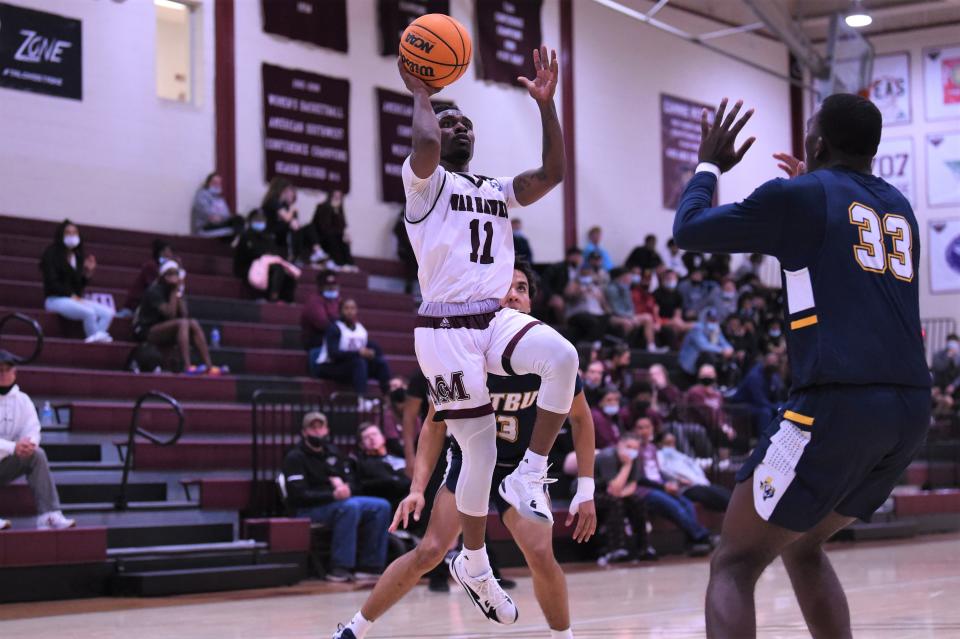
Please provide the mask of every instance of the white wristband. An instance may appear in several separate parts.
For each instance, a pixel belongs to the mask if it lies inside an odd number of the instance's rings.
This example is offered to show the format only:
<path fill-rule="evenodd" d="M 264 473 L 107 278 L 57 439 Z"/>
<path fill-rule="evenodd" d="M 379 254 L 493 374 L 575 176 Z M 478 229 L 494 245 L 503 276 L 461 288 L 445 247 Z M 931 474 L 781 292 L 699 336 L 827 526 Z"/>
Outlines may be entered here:
<path fill-rule="evenodd" d="M 595 480 L 591 477 L 577 477 L 577 485 L 576 496 L 585 497 L 592 501 L 595 491 Z"/>
<path fill-rule="evenodd" d="M 708 162 L 700 162 L 697 166 L 694 173 L 707 172 L 711 173 L 719 179 L 721 173 L 720 168 L 716 165 L 712 163 Z"/>

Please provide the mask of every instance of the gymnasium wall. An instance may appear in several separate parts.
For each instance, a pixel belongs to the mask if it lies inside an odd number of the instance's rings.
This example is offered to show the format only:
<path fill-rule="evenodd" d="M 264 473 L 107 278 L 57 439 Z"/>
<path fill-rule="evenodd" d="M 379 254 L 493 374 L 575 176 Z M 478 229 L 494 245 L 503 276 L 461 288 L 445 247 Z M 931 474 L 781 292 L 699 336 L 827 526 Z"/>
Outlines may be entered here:
<path fill-rule="evenodd" d="M 930 255 L 927 251 L 929 244 L 929 221 L 960 217 L 960 207 L 928 207 L 926 195 L 926 138 L 928 134 L 957 130 L 958 121 L 945 121 L 927 122 L 925 117 L 922 79 L 923 71 L 921 60 L 922 49 L 931 46 L 955 44 L 960 40 L 956 27 L 942 27 L 933 29 L 906 32 L 874 37 L 871 41 L 877 54 L 908 51 L 910 55 L 912 96 L 911 103 L 911 123 L 885 127 L 884 136 L 912 137 L 916 170 L 915 181 L 917 196 L 914 207 L 921 232 L 921 246 L 922 250 L 920 274 L 921 280 L 920 294 L 921 316 L 925 318 L 950 317 L 960 321 L 960 293 L 948 294 L 932 294 L 930 284 Z"/>
<path fill-rule="evenodd" d="M 197 6 L 195 38 L 199 58 L 194 81 L 196 103 L 186 104 L 160 99 L 156 93 L 156 19 L 153 1 L 115 2 L 88 0 L 15 0 L 15 4 L 82 20 L 83 100 L 78 101 L 0 88 L 0 212 L 58 220 L 68 216 L 79 222 L 167 232 L 188 232 L 189 211 L 193 193 L 214 163 L 213 56 L 213 3 L 208 1 Z"/>
<path fill-rule="evenodd" d="M 757 135 L 757 141 L 740 165 L 721 179 L 719 193 L 721 203 L 744 197 L 763 181 L 778 175 L 771 153 L 790 150 L 789 88 L 787 82 L 685 41 L 589 1 L 575 1 L 574 7 L 576 74 L 576 104 L 578 191 L 578 239 L 582 246 L 588 228 L 596 224 L 604 228 L 604 242 L 615 261 L 622 261 L 649 231 L 657 234 L 661 249 L 671 234 L 674 212 L 662 207 L 660 104 L 661 92 L 697 102 L 717 104 L 723 97 L 740 98 L 757 110 L 742 136 Z M 713 41 L 713 43 L 783 74 L 787 72 L 788 54 L 784 45 L 755 35 L 738 35 Z M 703 33 L 725 27 L 667 6 L 656 18 L 693 33 Z M 655 3 L 644 0 L 621 0 L 623 4 L 644 12 Z"/>
<path fill-rule="evenodd" d="M 258 2 L 236 0 L 238 208 L 245 212 L 258 205 L 265 191 L 262 123 L 261 62 L 293 67 L 350 80 L 350 148 L 351 192 L 344 201 L 356 255 L 393 257 L 396 253 L 392 230 L 400 206 L 380 202 L 379 140 L 376 87 L 405 91 L 397 70 L 395 57 L 380 56 L 376 1 L 366 0 L 348 2 L 349 53 L 343 53 L 264 33 Z M 510 175 L 540 165 L 541 131 L 538 111 L 525 90 L 477 81 L 471 68 L 463 80 L 443 90 L 439 95 L 456 101 L 474 121 L 477 139 L 471 169 L 489 176 Z M 563 220 L 561 191 L 557 189 L 541 201 L 518 214 L 534 243 L 537 259 L 560 259 L 562 252 Z M 542 15 L 544 41 L 559 49 L 559 3 L 555 0 L 545 0 Z M 451 0 L 451 14 L 472 30 L 474 0 Z M 308 219 L 324 194 L 301 190 L 297 201 L 301 216 Z"/>

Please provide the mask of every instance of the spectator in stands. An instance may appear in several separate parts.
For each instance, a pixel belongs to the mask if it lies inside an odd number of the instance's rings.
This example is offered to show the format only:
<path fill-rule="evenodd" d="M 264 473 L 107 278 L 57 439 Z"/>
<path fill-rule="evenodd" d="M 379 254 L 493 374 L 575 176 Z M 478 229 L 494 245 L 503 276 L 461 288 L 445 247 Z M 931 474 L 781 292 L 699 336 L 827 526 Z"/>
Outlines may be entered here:
<path fill-rule="evenodd" d="M 683 260 L 684 252 L 680 250 L 673 238 L 670 238 L 667 242 L 667 253 L 664 260 L 664 264 L 665 268 L 670 270 L 677 274 L 678 277 L 686 277 L 688 270 Z"/>
<path fill-rule="evenodd" d="M 328 327 L 339 317 L 340 297 L 340 289 L 335 271 L 326 270 L 318 273 L 317 280 L 318 292 L 310 294 L 302 308 L 300 321 L 302 334 L 302 342 L 305 349 L 309 350 L 320 348 L 323 344 Z"/>
<path fill-rule="evenodd" d="M 633 274 L 628 270 L 622 267 L 616 267 L 610 272 L 611 280 L 605 288 L 605 297 L 610 313 L 610 323 L 624 336 L 629 339 L 640 326 L 639 316 L 635 310 L 631 292 Z"/>
<path fill-rule="evenodd" d="M 718 318 L 721 323 L 725 321 L 727 317 L 736 313 L 738 309 L 738 294 L 736 285 L 733 279 L 729 277 L 723 277 L 720 282 L 720 286 L 713 289 L 708 296 L 706 306 L 717 309 Z"/>
<path fill-rule="evenodd" d="M 514 242 L 516 260 L 525 262 L 529 264 L 534 264 L 532 248 L 528 239 L 522 228 L 522 221 L 518 218 L 511 218 L 511 224 Z"/>
<path fill-rule="evenodd" d="M 194 197 L 191 213 L 193 234 L 204 237 L 214 237 L 231 238 L 243 231 L 243 219 L 231 211 L 223 195 L 222 188 L 222 178 L 216 171 L 207 176 L 203 184 L 197 191 Z"/>
<path fill-rule="evenodd" d="M 298 515 L 326 525 L 332 529 L 331 568 L 327 575 L 327 580 L 341 582 L 378 575 L 386 565 L 388 530 L 391 514 L 390 502 L 378 497 L 359 496 L 360 489 L 350 462 L 329 439 L 329 428 L 326 416 L 317 411 L 304 416 L 300 444 L 286 454 L 282 467 L 288 494 L 288 502 Z"/>
<path fill-rule="evenodd" d="M 654 430 L 652 421 L 647 418 L 641 418 L 636 421 L 633 431 L 639 436 L 637 462 L 638 470 L 636 494 L 643 499 L 648 513 L 661 516 L 671 521 L 685 533 L 688 543 L 688 555 L 697 556 L 709 553 L 712 549 L 709 531 L 700 524 L 693 503 L 682 495 L 682 490 L 679 484 L 664 477 L 658 463 L 656 446 L 653 442 Z"/>
<path fill-rule="evenodd" d="M 600 226 L 595 226 L 588 229 L 587 242 L 584 247 L 584 254 L 589 256 L 593 253 L 599 254 L 601 261 L 601 268 L 609 272 L 615 265 L 607 250 L 601 246 L 602 236 L 602 230 Z"/>
<path fill-rule="evenodd" d="M 644 244 L 633 249 L 629 255 L 625 263 L 625 267 L 631 270 L 636 269 L 656 271 L 663 265 L 663 260 L 656 248 L 657 238 L 655 234 L 648 234 L 644 240 Z"/>
<path fill-rule="evenodd" d="M 126 302 L 123 310 L 116 315 L 120 317 L 130 317 L 140 304 L 144 293 L 157 279 L 160 265 L 164 262 L 174 258 L 174 253 L 170 244 L 158 238 L 152 241 L 152 259 L 143 263 L 137 277 L 128 289 Z"/>
<path fill-rule="evenodd" d="M 361 424 L 358 429 L 359 443 L 359 452 L 356 463 L 357 471 L 356 476 L 362 494 L 385 499 L 391 503 L 391 512 L 406 497 L 410 489 L 411 481 L 406 472 L 406 462 L 399 442 L 394 441 L 395 448 L 391 451 L 389 443 L 378 425 L 369 422 Z"/>
<path fill-rule="evenodd" d="M 760 346 L 763 353 L 768 354 L 773 353 L 779 355 L 785 354 L 787 348 L 786 339 L 782 331 L 782 324 L 780 319 L 774 318 L 768 321 L 766 328 L 760 340 Z"/>
<path fill-rule="evenodd" d="M 184 373 L 191 375 L 206 373 L 210 375 L 221 375 L 221 370 L 212 364 L 206 339 L 203 330 L 197 320 L 190 318 L 184 297 L 185 289 L 179 264 L 173 260 L 167 260 L 161 265 L 158 279 L 146 291 L 134 317 L 134 333 L 137 338 L 159 347 L 178 346 Z M 197 349 L 202 362 L 201 366 L 191 365 L 191 345 Z"/>
<path fill-rule="evenodd" d="M 781 372 L 781 356 L 776 353 L 769 353 L 751 368 L 741 381 L 735 392 L 729 399 L 730 403 L 745 404 L 750 411 L 753 430 L 753 434 L 758 435 L 772 422 L 779 409 L 779 405 L 785 397 L 785 386 Z"/>
<path fill-rule="evenodd" d="M 607 378 L 608 382 L 625 393 L 632 392 L 632 388 L 640 379 L 639 371 L 632 366 L 632 351 L 628 344 L 622 343 L 618 343 L 612 348 L 609 364 L 607 367 Z"/>
<path fill-rule="evenodd" d="M 591 407 L 597 407 L 604 394 L 605 374 L 605 365 L 601 360 L 596 360 L 589 363 L 584 372 L 583 378 L 584 392 L 586 400 Z"/>
<path fill-rule="evenodd" d="M 605 388 L 602 396 L 596 407 L 591 409 L 595 427 L 596 448 L 603 448 L 616 444 L 622 433 L 628 430 L 627 412 L 621 407 L 621 394 L 617 387 L 610 385 Z"/>
<path fill-rule="evenodd" d="M 711 307 L 702 312 L 700 321 L 695 324 L 687 334 L 682 344 L 678 357 L 680 368 L 690 376 L 695 376 L 701 364 L 708 363 L 724 368 L 728 367 L 734 355 L 734 350 L 722 333 L 716 310 Z"/>
<path fill-rule="evenodd" d="M 249 284 L 258 295 L 272 302 L 282 301 L 290 303 L 294 302 L 297 280 L 301 271 L 281 257 L 282 250 L 275 241 L 275 236 L 268 231 L 268 225 L 264 212 L 257 210 L 250 215 L 248 230 L 239 239 L 234 258 L 234 268 L 235 274 Z"/>
<path fill-rule="evenodd" d="M 683 337 L 689 329 L 690 325 L 684 318 L 683 309 L 683 298 L 677 290 L 678 282 L 677 274 L 670 268 L 662 273 L 660 280 L 660 286 L 653 292 L 653 299 L 658 309 L 660 331 L 659 329 L 661 343 L 665 344 L 670 350 L 677 350 Z"/>
<path fill-rule="evenodd" d="M 754 331 L 749 330 L 738 314 L 729 316 L 723 326 L 723 334 L 734 350 L 734 359 L 740 369 L 748 368 L 760 353 L 759 344 Z"/>
<path fill-rule="evenodd" d="M 731 270 L 730 265 L 731 256 L 729 254 L 713 253 L 706 261 L 704 265 L 707 279 L 714 282 L 719 282 L 730 275 Z"/>
<path fill-rule="evenodd" d="M 114 309 L 100 303 L 84 299 L 85 288 L 95 274 L 97 263 L 95 255 L 85 253 L 78 227 L 68 219 L 57 225 L 54 235 L 54 241 L 43 253 L 40 264 L 45 300 L 45 309 L 71 320 L 82 321 L 86 337 L 85 343 L 105 343 L 114 341 L 108 330 L 115 314 Z"/>
<path fill-rule="evenodd" d="M 311 244 L 313 251 L 311 257 L 311 262 L 317 262 L 322 259 L 321 255 L 326 254 L 332 262 L 327 265 L 351 272 L 357 271 L 351 251 L 351 238 L 347 228 L 347 223 L 343 206 L 343 192 L 339 190 L 333 190 L 327 199 L 317 205 L 313 218 L 307 230 L 307 239 Z"/>
<path fill-rule="evenodd" d="M 581 274 L 588 272 L 593 276 L 597 285 L 604 289 L 610 282 L 610 271 L 604 268 L 604 261 L 602 255 L 597 252 L 586 253 L 586 264 L 581 270 Z"/>
<path fill-rule="evenodd" d="M 753 276 L 759 277 L 764 259 L 764 255 L 759 253 L 753 253 L 738 267 L 733 276 L 737 283 L 739 284 L 747 280 Z"/>
<path fill-rule="evenodd" d="M 348 298 L 342 301 L 340 307 L 340 318 L 328 326 L 323 346 L 311 350 L 308 356 L 310 371 L 315 377 L 327 379 L 352 386 L 354 392 L 360 395 L 365 394 L 369 379 L 376 379 L 383 394 L 387 393 L 389 389 L 390 372 L 388 364 L 380 347 L 369 339 L 367 330 L 358 320 L 358 307 L 356 301 Z"/>
<path fill-rule="evenodd" d="M 704 268 L 691 268 L 689 279 L 680 282 L 677 289 L 683 300 L 684 317 L 688 320 L 695 320 L 709 304 L 710 294 L 717 286 L 716 282 L 706 280 Z"/>
<path fill-rule="evenodd" d="M 402 441 L 403 433 L 404 406 L 406 402 L 408 383 L 403 377 L 395 376 L 389 380 L 389 391 L 383 416 L 383 433 L 389 444 L 393 445 L 395 441 L 402 452 L 406 452 Z"/>
<path fill-rule="evenodd" d="M 702 253 L 691 251 L 683 252 L 681 259 L 686 270 L 686 275 L 691 275 L 694 270 L 701 269 L 705 269 L 708 255 Z"/>
<path fill-rule="evenodd" d="M 677 386 L 672 383 L 669 378 L 669 373 L 664 365 L 658 363 L 652 365 L 649 369 L 649 380 L 656 394 L 657 405 L 662 417 L 666 418 L 670 411 L 680 403 L 682 399 L 682 393 Z"/>
<path fill-rule="evenodd" d="M 933 385 L 943 388 L 949 385 L 960 376 L 960 336 L 952 333 L 947 336 L 944 348 L 937 351 L 933 356 L 931 370 L 933 374 Z"/>
<path fill-rule="evenodd" d="M 583 253 L 578 247 L 571 247 L 566 250 L 565 261 L 549 266 L 544 277 L 545 295 L 547 299 L 547 304 L 558 322 L 564 320 L 566 316 L 566 301 L 572 294 L 572 286 L 579 277 L 583 262 Z"/>
<path fill-rule="evenodd" d="M 626 424 L 635 424 L 637 419 L 644 417 L 650 418 L 658 432 L 663 424 L 665 414 L 661 411 L 657 398 L 657 394 L 651 383 L 646 380 L 636 381 L 626 392 L 630 399 L 626 419 Z"/>
<path fill-rule="evenodd" d="M 627 561 L 634 558 L 644 560 L 656 560 L 657 554 L 647 542 L 647 510 L 642 496 L 637 493 L 638 483 L 642 474 L 639 465 L 639 436 L 631 431 L 621 435 L 617 441 L 599 450 L 595 460 L 595 501 L 602 528 L 606 530 L 606 550 L 598 563 L 602 565 Z M 629 534 L 625 526 L 625 521 L 629 522 L 633 534 Z"/>
<path fill-rule="evenodd" d="M 399 213 L 393 229 L 393 233 L 397 241 L 397 255 L 404 267 L 405 279 L 405 293 L 409 294 L 412 293 L 414 284 L 417 280 L 418 276 L 418 263 L 407 233 L 405 221 L 405 210 L 401 209 Z"/>
<path fill-rule="evenodd" d="M 644 336 L 646 349 L 650 352 L 663 352 L 669 348 L 659 348 L 656 343 L 656 336 L 660 326 L 660 312 L 654 295 L 651 290 L 652 286 L 653 274 L 652 270 L 646 270 L 641 273 L 634 273 L 634 284 L 631 291 L 631 295 L 637 322 Z"/>
<path fill-rule="evenodd" d="M 281 177 L 273 177 L 259 209 L 264 215 L 267 225 L 266 231 L 274 240 L 279 250 L 279 255 L 288 260 L 295 260 L 301 257 L 304 236 L 299 218 L 299 212 L 296 206 L 297 194 L 295 187 L 288 179 Z"/>
<path fill-rule="evenodd" d="M 731 426 L 729 418 L 725 410 L 724 397 L 718 387 L 717 372 L 714 366 L 710 364 L 704 364 L 698 369 L 697 383 L 687 390 L 685 398 L 685 416 L 692 421 L 703 426 L 722 443 L 732 441 L 736 438 L 736 433 Z"/>
<path fill-rule="evenodd" d="M 711 484 L 698 461 L 676 449 L 676 436 L 672 433 L 666 433 L 661 437 L 660 446 L 657 452 L 657 460 L 663 475 L 666 479 L 677 483 L 680 488 L 680 494 L 685 498 L 695 503 L 700 503 L 710 510 L 717 512 L 725 512 L 729 504 L 731 493 L 727 488 Z"/>
<path fill-rule="evenodd" d="M 566 320 L 570 331 L 572 340 L 575 344 L 581 341 L 593 341 L 602 339 L 609 329 L 609 311 L 598 273 L 587 267 L 582 269 L 579 276 L 568 284 L 565 293 Z"/>
<path fill-rule="evenodd" d="M 44 450 L 39 446 L 41 438 L 41 428 L 35 407 L 28 395 L 22 392 L 16 384 L 16 370 L 17 358 L 6 350 L 0 350 L 0 485 L 7 484 L 24 475 L 33 493 L 38 514 L 37 525 L 38 529 L 63 529 L 75 526 L 75 520 L 65 518 L 61 511 L 58 494 Z M 11 527 L 11 522 L 0 517 L 0 531 Z"/>

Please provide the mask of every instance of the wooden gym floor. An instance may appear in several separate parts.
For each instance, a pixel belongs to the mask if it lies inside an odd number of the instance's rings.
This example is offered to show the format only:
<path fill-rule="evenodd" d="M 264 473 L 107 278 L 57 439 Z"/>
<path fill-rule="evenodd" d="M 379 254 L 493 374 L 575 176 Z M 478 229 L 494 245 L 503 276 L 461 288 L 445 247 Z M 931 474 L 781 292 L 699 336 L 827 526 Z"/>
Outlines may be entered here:
<path fill-rule="evenodd" d="M 347 621 L 365 598 L 366 590 L 309 582 L 292 588 L 150 599 L 100 599 L 0 606 L 0 636 L 4 639 L 33 639 L 49 637 L 84 639 L 326 639 L 339 621 Z M 905 639 L 960 637 L 960 535 L 944 535 L 891 543 L 835 544 L 829 553 L 845 586 L 851 606 L 855 637 Z M 568 575 L 574 628 L 577 638 L 694 638 L 704 636 L 702 601 L 709 569 L 706 560 L 674 559 L 653 564 L 605 570 L 582 566 L 570 568 Z M 530 638 L 550 636 L 533 597 L 529 578 L 520 576 L 518 586 L 512 593 L 522 613 L 517 625 L 501 628 L 483 620 L 460 592 L 437 596 L 420 587 L 379 622 L 368 638 Z M 777 563 L 763 575 L 756 591 L 760 637 L 808 637 L 782 565 Z"/>

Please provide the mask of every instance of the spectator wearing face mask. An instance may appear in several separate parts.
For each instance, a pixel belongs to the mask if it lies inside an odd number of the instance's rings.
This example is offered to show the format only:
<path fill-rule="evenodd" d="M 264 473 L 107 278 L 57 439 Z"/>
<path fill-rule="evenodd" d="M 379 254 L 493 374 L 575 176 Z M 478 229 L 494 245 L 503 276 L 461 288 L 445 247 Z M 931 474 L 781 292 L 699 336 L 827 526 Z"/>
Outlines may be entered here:
<path fill-rule="evenodd" d="M 614 267 L 614 263 L 608 251 L 601 246 L 602 238 L 602 229 L 598 226 L 594 226 L 588 230 L 587 237 L 587 242 L 584 247 L 584 254 L 589 256 L 593 253 L 599 254 L 600 259 L 600 268 L 608 272 Z"/>
<path fill-rule="evenodd" d="M 931 369 L 933 376 L 933 385 L 938 388 L 944 390 L 951 386 L 955 389 L 957 385 L 954 381 L 960 381 L 960 336 L 951 333 L 947 338 L 944 348 L 934 353 Z M 948 394 L 952 395 L 953 390 Z"/>
<path fill-rule="evenodd" d="M 130 317 L 139 306 L 145 292 L 158 278 L 160 265 L 174 257 L 174 252 L 171 246 L 165 241 L 159 238 L 152 241 L 152 259 L 143 263 L 137 277 L 128 289 L 125 307 L 117 316 L 122 317 Z"/>
<path fill-rule="evenodd" d="M 640 315 L 635 311 L 631 291 L 633 284 L 633 274 L 626 269 L 618 267 L 611 270 L 611 280 L 604 290 L 607 306 L 610 310 L 610 324 L 626 339 L 630 342 L 635 331 L 641 328 L 642 324 Z M 649 315 L 646 319 L 647 325 L 652 324 Z"/>
<path fill-rule="evenodd" d="M 750 369 L 738 386 L 735 392 L 729 399 L 730 403 L 742 404 L 749 408 L 751 416 L 753 433 L 758 434 L 770 424 L 778 412 L 780 403 L 785 397 L 785 386 L 781 372 L 781 356 L 775 353 L 769 353 L 759 362 Z"/>
<path fill-rule="evenodd" d="M 754 361 L 760 352 L 759 343 L 754 332 L 749 331 L 739 315 L 735 314 L 728 317 L 723 326 L 723 334 L 734 349 L 734 359 L 740 368 L 745 368 L 749 363 Z"/>
<path fill-rule="evenodd" d="M 615 386 L 607 386 L 597 406 L 591 409 L 595 427 L 596 448 L 603 448 L 616 444 L 622 434 L 627 428 L 627 413 L 621 406 L 621 394 Z"/>
<path fill-rule="evenodd" d="M 214 237 L 231 238 L 243 231 L 243 220 L 231 211 L 223 195 L 222 186 L 222 177 L 215 172 L 208 175 L 194 197 L 191 213 L 192 230 L 194 234 L 203 237 Z"/>
<path fill-rule="evenodd" d="M 585 398 L 590 408 L 597 407 L 605 392 L 606 371 L 604 363 L 598 359 L 590 363 L 586 368 L 582 377 L 583 381 Z"/>
<path fill-rule="evenodd" d="M 734 355 L 734 350 L 721 331 L 717 313 L 715 309 L 710 308 L 702 312 L 701 320 L 694 325 L 687 334 L 682 344 L 678 358 L 681 369 L 691 376 L 695 376 L 700 365 L 704 363 L 708 363 L 718 366 L 726 366 L 732 359 Z"/>
<path fill-rule="evenodd" d="M 659 348 L 656 343 L 656 336 L 660 327 L 660 311 L 655 297 L 652 291 L 653 271 L 647 270 L 641 273 L 634 272 L 631 293 L 632 300 L 638 323 L 643 332 L 646 349 L 652 353 L 669 351 L 667 347 Z"/>
<path fill-rule="evenodd" d="M 666 479 L 677 483 L 680 490 L 680 495 L 694 503 L 702 503 L 707 509 L 717 512 L 725 512 L 729 504 L 731 494 L 729 490 L 722 486 L 712 485 L 697 460 L 677 450 L 676 445 L 676 436 L 672 433 L 666 433 L 661 437 L 660 446 L 657 452 L 657 460 L 662 474 Z"/>
<path fill-rule="evenodd" d="M 515 250 L 516 260 L 530 264 L 534 264 L 532 249 L 529 240 L 524 232 L 522 228 L 522 221 L 518 218 L 511 218 L 511 224 Z"/>
<path fill-rule="evenodd" d="M 565 300 L 567 325 L 571 334 L 571 340 L 575 343 L 583 341 L 594 341 L 602 339 L 609 329 L 610 323 L 609 309 L 603 291 L 603 287 L 598 280 L 598 272 L 586 266 L 580 273 L 578 278 L 570 282 L 566 290 Z"/>
<path fill-rule="evenodd" d="M 108 331 L 115 313 L 110 307 L 84 298 L 85 289 L 95 274 L 97 261 L 94 255 L 85 253 L 78 227 L 69 220 L 64 220 L 55 230 L 54 241 L 43 253 L 40 264 L 43 280 L 46 311 L 55 313 L 68 319 L 83 322 L 86 343 L 106 343 L 114 341 Z"/>
<path fill-rule="evenodd" d="M 407 396 L 407 381 L 401 377 L 394 377 L 389 380 L 388 386 L 389 390 L 386 405 L 386 409 L 383 413 L 382 431 L 387 440 L 391 445 L 396 444 L 401 452 L 406 453 L 403 442 L 403 432 L 404 408 Z M 407 474 L 412 475 L 412 467 Z"/>
<path fill-rule="evenodd" d="M 701 425 L 714 437 L 730 442 L 736 439 L 736 433 L 730 424 L 730 420 L 725 410 L 725 399 L 718 387 L 716 368 L 709 364 L 704 364 L 698 368 L 697 383 L 686 391 L 684 417 L 688 420 Z"/>
<path fill-rule="evenodd" d="M 390 502 L 392 512 L 406 496 L 410 490 L 411 480 L 406 474 L 406 462 L 402 450 L 398 450 L 399 446 L 391 450 L 390 444 L 379 427 L 372 423 L 364 423 L 358 428 L 359 450 L 356 466 L 356 477 L 363 495 L 382 498 Z"/>
<path fill-rule="evenodd" d="M 340 296 L 340 290 L 336 273 L 330 270 L 320 271 L 317 277 L 318 292 L 311 294 L 303 305 L 300 321 L 303 347 L 308 351 L 313 349 L 322 347 L 328 327 L 339 318 Z"/>
<path fill-rule="evenodd" d="M 683 337 L 689 329 L 690 325 L 684 318 L 683 311 L 683 299 L 677 289 L 678 283 L 677 273 L 672 270 L 667 270 L 662 273 L 659 287 L 653 292 L 653 299 L 658 309 L 661 342 L 665 344 L 672 350 L 677 350 Z"/>
<path fill-rule="evenodd" d="M 777 319 L 771 319 L 768 323 L 765 331 L 761 339 L 761 349 L 764 354 L 773 354 L 782 355 L 786 353 L 787 346 L 785 337 L 783 334 L 781 321 Z"/>
<path fill-rule="evenodd" d="M 738 308 L 738 294 L 735 282 L 732 278 L 726 277 L 722 279 L 719 287 L 713 289 L 708 297 L 707 306 L 716 309 L 720 323 L 725 321 L 727 317 L 736 313 Z"/>
<path fill-rule="evenodd" d="M 717 286 L 716 282 L 706 280 L 703 268 L 696 268 L 691 270 L 689 279 L 680 282 L 677 289 L 682 298 L 682 306 L 685 318 L 691 320 L 696 319 L 709 304 L 711 294 Z"/>
<path fill-rule="evenodd" d="M 689 273 L 683 259 L 684 253 L 677 245 L 674 239 L 670 238 L 667 242 L 667 252 L 664 257 L 664 265 L 667 270 L 671 270 L 680 278 L 684 277 Z"/>
<path fill-rule="evenodd" d="M 344 193 L 339 190 L 334 190 L 329 195 L 327 199 L 317 205 L 313 218 L 307 230 L 307 240 L 311 242 L 313 251 L 311 258 L 312 262 L 320 261 L 321 255 L 325 254 L 333 263 L 328 265 L 344 271 L 354 272 L 358 270 L 355 265 L 351 250 L 351 237 L 349 233 L 343 205 Z"/>
<path fill-rule="evenodd" d="M 330 581 L 341 582 L 380 575 L 386 563 L 388 531 L 391 513 L 390 502 L 378 497 L 359 496 L 360 489 L 350 460 L 329 440 L 329 428 L 326 416 L 315 411 L 304 416 L 300 444 L 286 454 L 282 467 L 288 494 L 288 502 L 298 515 L 328 526 L 332 529 L 331 566 L 326 578 Z"/>
<path fill-rule="evenodd" d="M 137 338 L 159 347 L 178 346 L 184 372 L 191 375 L 206 373 L 210 375 L 219 375 L 222 371 L 212 364 L 205 335 L 199 323 L 189 317 L 186 301 L 184 297 L 185 289 L 179 264 L 173 260 L 167 260 L 161 265 L 158 279 L 146 291 L 135 315 L 134 324 L 134 333 Z M 191 346 L 195 347 L 201 358 L 202 366 L 191 365 Z"/>
<path fill-rule="evenodd" d="M 390 370 L 381 348 L 369 339 L 367 330 L 358 320 L 358 307 L 354 299 L 344 299 L 340 306 L 340 318 L 329 326 L 326 332 L 323 346 L 311 350 L 308 356 L 311 374 L 322 379 L 327 379 L 352 386 L 354 392 L 360 395 L 365 394 L 369 379 L 376 379 L 383 394 L 389 391 Z"/>
<path fill-rule="evenodd" d="M 266 218 L 262 211 L 257 210 L 250 215 L 248 229 L 239 239 L 235 250 L 234 263 L 235 274 L 248 283 L 256 294 L 272 302 L 282 301 L 290 303 L 294 302 L 297 280 L 300 275 L 300 270 L 281 257 L 281 249 L 277 246 L 274 235 L 269 232 Z"/>
<path fill-rule="evenodd" d="M 631 270 L 636 269 L 653 271 L 659 269 L 664 262 L 656 248 L 657 240 L 656 235 L 649 234 L 645 237 L 643 245 L 634 248 L 629 255 L 625 263 L 625 267 Z"/>

